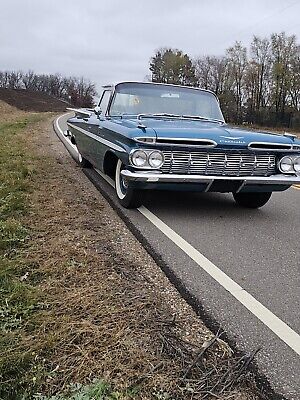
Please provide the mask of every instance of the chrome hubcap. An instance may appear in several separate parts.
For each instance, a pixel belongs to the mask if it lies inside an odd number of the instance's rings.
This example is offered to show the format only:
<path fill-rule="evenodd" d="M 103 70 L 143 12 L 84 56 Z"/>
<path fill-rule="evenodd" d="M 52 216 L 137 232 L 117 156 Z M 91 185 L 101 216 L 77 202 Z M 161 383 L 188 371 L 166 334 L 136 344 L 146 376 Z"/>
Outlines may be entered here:
<path fill-rule="evenodd" d="M 121 183 L 124 189 L 127 190 L 128 188 L 128 182 L 125 178 L 121 176 Z"/>

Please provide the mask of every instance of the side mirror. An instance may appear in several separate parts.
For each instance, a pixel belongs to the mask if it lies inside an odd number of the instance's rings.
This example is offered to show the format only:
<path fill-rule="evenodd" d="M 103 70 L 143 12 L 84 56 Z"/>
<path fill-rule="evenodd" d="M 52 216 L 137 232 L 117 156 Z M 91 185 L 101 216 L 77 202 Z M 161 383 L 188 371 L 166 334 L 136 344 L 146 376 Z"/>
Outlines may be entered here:
<path fill-rule="evenodd" d="M 100 116 L 101 115 L 101 111 L 102 111 L 100 107 L 101 106 L 95 106 L 94 111 L 97 116 Z"/>

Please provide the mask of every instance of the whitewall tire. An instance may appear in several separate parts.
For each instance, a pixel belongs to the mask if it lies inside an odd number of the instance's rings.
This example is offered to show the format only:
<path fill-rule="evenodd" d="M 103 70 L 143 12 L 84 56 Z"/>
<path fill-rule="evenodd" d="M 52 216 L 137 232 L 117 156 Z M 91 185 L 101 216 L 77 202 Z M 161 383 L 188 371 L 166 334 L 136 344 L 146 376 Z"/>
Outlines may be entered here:
<path fill-rule="evenodd" d="M 121 170 L 122 170 L 124 166 L 120 160 L 118 160 L 116 168 L 115 177 L 115 186 L 116 192 L 119 202 L 123 207 L 128 208 L 138 208 L 142 203 L 142 191 L 137 189 L 131 188 L 121 174 Z"/>

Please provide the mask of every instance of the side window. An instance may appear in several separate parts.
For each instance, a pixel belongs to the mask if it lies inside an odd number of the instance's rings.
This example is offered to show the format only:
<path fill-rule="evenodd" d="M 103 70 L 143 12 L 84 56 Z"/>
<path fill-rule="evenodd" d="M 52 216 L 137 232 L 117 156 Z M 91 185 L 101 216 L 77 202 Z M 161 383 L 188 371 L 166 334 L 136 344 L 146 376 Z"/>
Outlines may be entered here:
<path fill-rule="evenodd" d="M 110 98 L 111 92 L 110 90 L 107 90 L 103 92 L 99 105 L 99 106 L 101 110 L 101 114 L 104 115 L 106 112 Z"/>

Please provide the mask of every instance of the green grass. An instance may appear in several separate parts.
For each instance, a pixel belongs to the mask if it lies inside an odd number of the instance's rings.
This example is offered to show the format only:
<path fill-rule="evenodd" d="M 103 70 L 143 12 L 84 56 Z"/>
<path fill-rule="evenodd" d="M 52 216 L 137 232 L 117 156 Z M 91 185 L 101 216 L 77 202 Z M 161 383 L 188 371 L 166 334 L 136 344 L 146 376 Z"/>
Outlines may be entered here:
<path fill-rule="evenodd" d="M 75 384 L 70 387 L 67 394 L 58 394 L 50 397 L 46 397 L 38 394 L 33 397 L 36 400 L 121 400 L 134 399 L 138 393 L 138 389 L 133 389 L 129 391 L 117 391 L 112 388 L 109 384 L 104 381 L 99 380 L 95 380 L 92 384 L 88 385 Z"/>
<path fill-rule="evenodd" d="M 1 151 L 0 166 L 0 274 L 0 323 L 1 332 L 7 331 L 10 324 L 9 315 L 18 315 L 17 308 L 22 314 L 26 314 L 26 310 L 31 308 L 34 302 L 28 301 L 28 293 L 34 290 L 20 280 L 24 268 L 20 268 L 20 250 L 25 244 L 29 236 L 29 232 L 26 226 L 22 225 L 22 217 L 27 211 L 27 193 L 29 190 L 29 170 L 28 166 L 30 161 L 22 148 L 22 141 L 18 135 L 27 125 L 28 121 L 24 121 L 13 123 L 0 125 L 0 147 Z M 22 311 L 22 303 L 25 307 Z M 12 329 L 15 324 L 11 323 Z"/>
<path fill-rule="evenodd" d="M 19 346 L 24 333 L 30 326 L 30 322 L 33 318 L 36 310 L 40 309 L 38 290 L 27 282 L 26 273 L 27 266 L 22 253 L 31 234 L 22 221 L 23 217 L 28 211 L 28 195 L 31 189 L 30 182 L 31 174 L 34 173 L 33 160 L 26 152 L 25 147 L 26 143 L 22 135 L 26 127 L 30 124 L 38 121 L 41 117 L 32 114 L 28 119 L 12 123 L 0 124 L 0 150 L 1 154 L 0 161 L 0 399 L 15 399 L 22 398 L 21 392 L 25 386 L 27 372 L 32 369 L 34 357 L 30 349 L 25 349 Z"/>

